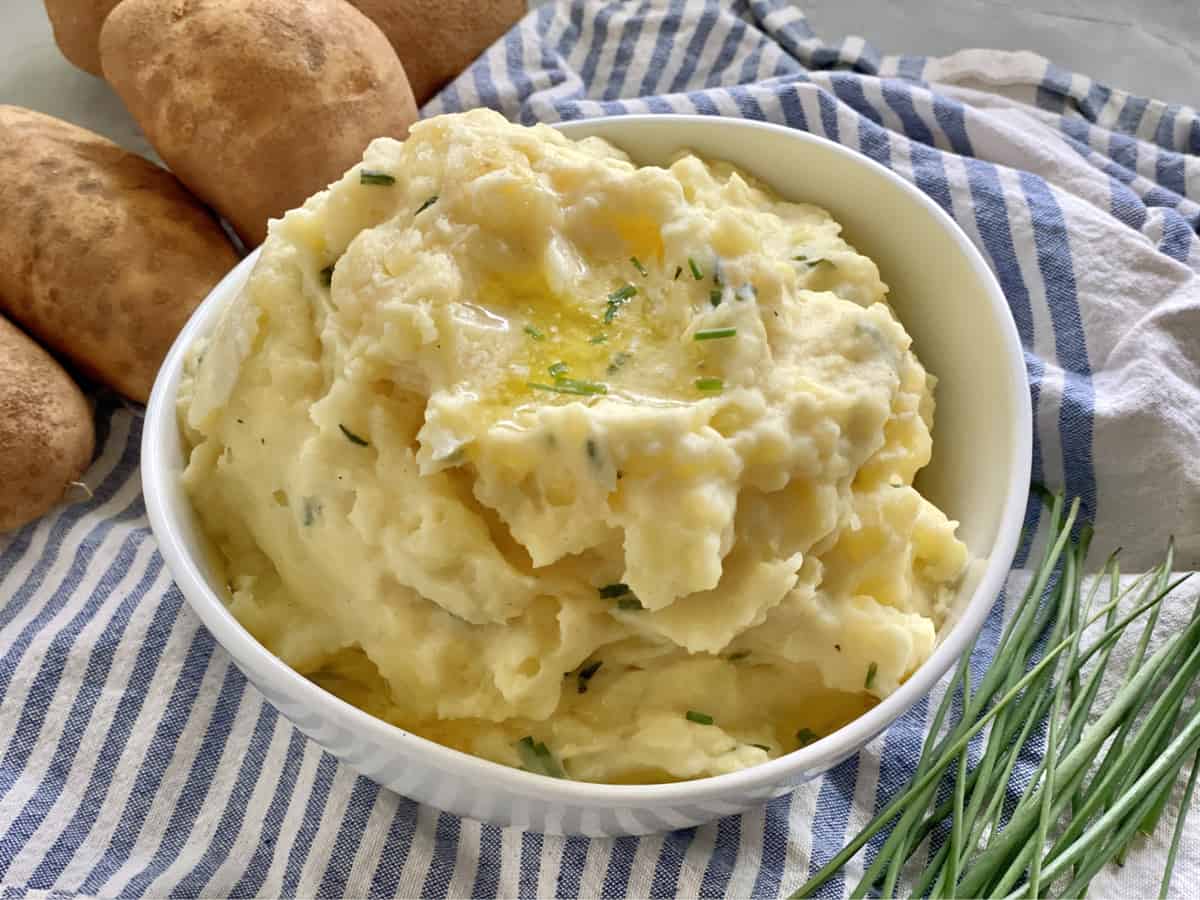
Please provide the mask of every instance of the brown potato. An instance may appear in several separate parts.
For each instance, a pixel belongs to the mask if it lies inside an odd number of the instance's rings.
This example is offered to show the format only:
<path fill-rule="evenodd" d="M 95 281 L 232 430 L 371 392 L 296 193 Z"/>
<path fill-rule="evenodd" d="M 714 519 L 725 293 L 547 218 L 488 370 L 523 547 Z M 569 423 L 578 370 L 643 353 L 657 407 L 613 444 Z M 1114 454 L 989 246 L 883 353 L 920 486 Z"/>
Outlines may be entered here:
<path fill-rule="evenodd" d="M 166 171 L 87 130 L 27 109 L 0 105 L 0 309 L 45 346 L 69 360 L 83 373 L 102 381 L 132 399 L 145 403 L 162 359 L 185 321 L 214 284 L 237 262 L 237 255 L 216 220 Z"/>
<path fill-rule="evenodd" d="M 62 500 L 67 486 L 79 479 L 90 463 L 94 447 L 94 427 L 88 403 L 71 378 L 54 359 L 11 323 L 0 317 L 0 532 L 15 529 L 44 514 Z"/>
<path fill-rule="evenodd" d="M 101 55 L 106 75 L 159 154 L 181 180 L 228 219 L 249 245 L 263 241 L 268 219 L 283 214 L 335 180 L 358 161 L 370 139 L 384 135 L 403 139 L 418 113 L 401 63 L 377 26 L 343 0 L 126 0 L 111 14 L 101 34 Z"/>
<path fill-rule="evenodd" d="M 461 72 L 509 29 L 526 11 L 526 0 L 348 0 L 379 26 L 392 45 L 404 66 L 417 103 L 422 106 L 447 83 Z"/>
<path fill-rule="evenodd" d="M 108 15 L 121 0 L 45 0 L 46 11 L 52 26 L 55 40 L 61 52 L 76 67 L 102 78 L 102 72 L 99 51 L 99 37 L 102 26 Z"/>

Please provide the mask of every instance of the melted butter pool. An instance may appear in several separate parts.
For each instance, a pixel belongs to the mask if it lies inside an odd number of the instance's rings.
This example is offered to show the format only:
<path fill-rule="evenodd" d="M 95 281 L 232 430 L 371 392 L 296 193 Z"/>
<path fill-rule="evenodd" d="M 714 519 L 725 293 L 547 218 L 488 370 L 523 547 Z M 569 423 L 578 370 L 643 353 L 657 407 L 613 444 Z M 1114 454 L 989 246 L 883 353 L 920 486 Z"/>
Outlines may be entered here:
<path fill-rule="evenodd" d="M 488 314 L 506 320 L 514 347 L 507 369 L 490 389 L 482 385 L 477 393 L 491 423 L 524 405 L 550 403 L 559 404 L 602 396 L 618 396 L 632 402 L 679 402 L 703 398 L 694 385 L 705 348 L 688 346 L 682 339 L 682 329 L 667 324 L 673 317 L 664 315 L 667 303 L 682 303 L 685 292 L 663 284 L 661 279 L 642 277 L 630 266 L 631 279 L 595 279 L 595 293 L 565 295 L 554 291 L 539 270 L 491 278 L 480 292 L 478 301 Z"/>

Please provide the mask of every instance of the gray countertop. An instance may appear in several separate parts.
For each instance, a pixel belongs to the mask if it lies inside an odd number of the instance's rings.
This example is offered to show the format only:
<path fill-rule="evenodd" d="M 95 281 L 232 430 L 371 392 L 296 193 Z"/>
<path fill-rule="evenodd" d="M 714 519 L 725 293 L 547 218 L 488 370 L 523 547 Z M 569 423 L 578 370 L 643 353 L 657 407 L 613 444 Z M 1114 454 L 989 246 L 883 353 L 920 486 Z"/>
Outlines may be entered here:
<path fill-rule="evenodd" d="M 1200 105 L 1200 2 L 1196 0 L 928 0 L 900 0 L 894 3 L 877 0 L 807 0 L 798 4 L 808 13 L 810 25 L 825 38 L 857 33 L 869 40 L 879 52 L 942 56 L 970 47 L 1033 51 L 1064 67 L 1133 93 L 1191 106 Z"/>
<path fill-rule="evenodd" d="M 895 3 L 876 0 L 813 0 L 800 4 L 808 13 L 811 25 L 824 37 L 833 40 L 850 33 L 862 34 L 882 52 L 942 55 L 972 46 L 1033 50 L 1063 65 L 1130 91 L 1190 105 L 1200 105 L 1200 5 L 1196 0 L 1144 0 L 1136 5 L 1118 0 L 1041 0 L 1035 3 L 1006 0 L 909 0 Z M 91 128 L 136 151 L 151 156 L 151 150 L 113 92 L 102 81 L 72 67 L 57 51 L 41 0 L 0 0 L 0 102 L 33 108 Z"/>

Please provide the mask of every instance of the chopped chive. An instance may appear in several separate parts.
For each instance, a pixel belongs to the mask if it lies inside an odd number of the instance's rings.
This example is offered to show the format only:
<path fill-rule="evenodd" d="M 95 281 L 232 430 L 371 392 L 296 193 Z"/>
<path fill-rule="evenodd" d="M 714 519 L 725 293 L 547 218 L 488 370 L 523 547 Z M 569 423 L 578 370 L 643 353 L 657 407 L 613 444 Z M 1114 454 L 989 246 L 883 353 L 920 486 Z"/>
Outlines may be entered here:
<path fill-rule="evenodd" d="M 416 210 L 414 213 L 414 217 L 433 205 L 438 199 L 438 195 L 433 195 L 422 203 Z"/>
<path fill-rule="evenodd" d="M 748 745 L 764 751 L 765 752 L 770 752 L 771 748 L 769 746 L 756 743 L 751 743 Z"/>
<path fill-rule="evenodd" d="M 719 257 L 714 264 L 713 283 L 718 286 L 723 286 L 723 279 L 721 269 L 721 263 Z"/>
<path fill-rule="evenodd" d="M 628 595 L 619 599 L 617 605 L 619 610 L 630 611 L 639 611 L 645 609 L 639 600 L 636 596 Z"/>
<path fill-rule="evenodd" d="M 696 379 L 694 383 L 696 388 L 701 391 L 708 392 L 715 392 L 720 391 L 724 388 L 724 383 L 722 379 L 714 377 L 701 377 Z"/>
<path fill-rule="evenodd" d="M 323 285 L 327 287 L 331 285 L 332 279 L 334 272 L 335 264 L 331 264 L 320 271 L 320 279 Z"/>
<path fill-rule="evenodd" d="M 530 736 L 525 736 L 518 741 L 515 746 L 521 758 L 523 766 L 527 771 L 555 778 L 563 778 L 565 774 L 544 743 L 535 740 Z"/>
<path fill-rule="evenodd" d="M 713 717 L 707 714 L 693 710 L 688 710 L 685 715 L 687 720 L 703 725 L 713 725 L 714 721 Z"/>
<path fill-rule="evenodd" d="M 602 660 L 597 660 L 580 668 L 577 678 L 578 684 L 578 693 L 582 694 L 587 692 L 588 683 L 602 665 Z"/>
<path fill-rule="evenodd" d="M 316 498 L 310 497 L 303 498 L 303 517 L 302 522 L 305 527 L 312 526 L 315 522 L 322 509 L 322 504 Z"/>
<path fill-rule="evenodd" d="M 678 280 L 683 270 L 682 266 L 677 266 L 674 275 L 673 280 Z"/>
<path fill-rule="evenodd" d="M 338 427 L 344 435 L 350 442 L 359 446 L 365 447 L 369 446 L 369 442 L 362 438 L 348 429 L 343 425 L 339 423 Z"/>
<path fill-rule="evenodd" d="M 558 361 L 547 368 L 550 375 L 556 378 L 568 371 L 568 365 L 562 361 Z"/>
<path fill-rule="evenodd" d="M 725 327 L 727 328 L 708 329 L 700 330 L 694 333 L 693 339 L 697 341 L 701 341 L 728 338 L 736 335 L 737 331 L 736 327 Z"/>
<path fill-rule="evenodd" d="M 878 669 L 877 663 L 873 661 L 869 665 L 865 681 L 865 689 L 871 689 L 875 681 L 877 675 Z"/>
<path fill-rule="evenodd" d="M 740 650 L 729 654 L 726 659 L 731 662 L 735 662 L 746 658 L 750 656 L 751 652 L 750 650 Z"/>
<path fill-rule="evenodd" d="M 813 259 L 803 255 L 799 255 L 792 258 L 796 261 L 804 263 L 811 269 L 823 264 L 834 265 L 831 261 L 825 258 L 817 258 Z"/>
<path fill-rule="evenodd" d="M 609 391 L 606 384 L 577 379 L 572 379 L 561 376 L 556 376 L 554 384 L 555 389 L 587 395 L 605 394 Z"/>
<path fill-rule="evenodd" d="M 585 680 L 589 679 L 594 676 L 594 675 L 603 664 L 601 660 L 597 660 L 581 668 L 579 672 L 579 677 Z"/>
<path fill-rule="evenodd" d="M 600 460 L 599 449 L 596 441 L 592 438 L 588 438 L 585 443 L 585 451 L 590 461 L 595 464 L 599 465 Z"/>
<path fill-rule="evenodd" d="M 605 343 L 607 340 L 607 335 L 603 334 L 598 334 L 589 339 L 589 343 L 594 345 L 599 344 Z"/>
<path fill-rule="evenodd" d="M 801 747 L 809 745 L 818 739 L 818 735 L 809 728 L 801 728 L 796 733 L 796 738 Z"/>
<path fill-rule="evenodd" d="M 360 171 L 360 184 L 365 185 L 389 186 L 395 183 L 395 177 L 389 174 L 378 171 L 364 169 Z"/>
<path fill-rule="evenodd" d="M 623 596 L 632 592 L 627 584 L 621 583 L 613 583 L 599 588 L 599 597 L 607 599 L 611 599 Z"/>
<path fill-rule="evenodd" d="M 703 274 L 701 269 L 693 258 L 689 257 L 688 260 L 688 266 L 695 280 L 703 280 Z"/>
<path fill-rule="evenodd" d="M 644 277 L 648 276 L 648 272 L 646 269 L 636 256 L 631 256 L 630 261 L 636 270 Z"/>
<path fill-rule="evenodd" d="M 720 306 L 723 292 L 721 288 L 714 288 L 710 290 L 710 304 L 714 307 Z"/>
<path fill-rule="evenodd" d="M 607 394 L 608 388 L 604 384 L 564 378 L 557 378 L 554 384 L 548 384 L 536 382 L 527 382 L 527 386 L 533 389 L 560 393 L 586 396 L 590 395 Z"/>
<path fill-rule="evenodd" d="M 622 287 L 612 292 L 608 296 L 608 301 L 607 308 L 604 315 L 604 321 L 607 325 L 612 322 L 621 305 L 637 294 L 637 288 L 630 284 L 627 284 Z"/>
<path fill-rule="evenodd" d="M 613 357 L 611 362 L 607 368 L 607 374 L 612 375 L 616 374 L 632 357 L 631 353 L 623 351 L 618 351 Z"/>
<path fill-rule="evenodd" d="M 536 327 L 531 324 L 525 325 L 523 331 L 533 339 L 539 341 L 544 340 L 545 335 Z"/>

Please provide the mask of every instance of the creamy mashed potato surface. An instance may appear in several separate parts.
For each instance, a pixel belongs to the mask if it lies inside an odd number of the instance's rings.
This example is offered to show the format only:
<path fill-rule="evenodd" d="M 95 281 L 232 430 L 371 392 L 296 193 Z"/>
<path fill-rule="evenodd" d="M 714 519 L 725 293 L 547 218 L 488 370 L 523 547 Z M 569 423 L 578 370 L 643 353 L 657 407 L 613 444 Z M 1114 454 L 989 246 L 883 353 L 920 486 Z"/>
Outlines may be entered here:
<path fill-rule="evenodd" d="M 191 453 L 184 481 L 228 581 L 232 613 L 275 654 L 328 689 L 405 728 L 473 754 L 551 774 L 604 782 L 664 781 L 726 773 L 790 751 L 846 722 L 892 691 L 931 653 L 945 605 L 967 561 L 953 522 L 911 487 L 915 473 L 931 459 L 932 384 L 889 306 L 877 266 L 840 238 L 838 225 L 824 209 L 785 201 L 731 166 L 683 153 L 669 168 L 641 167 L 598 138 L 575 142 L 547 127 L 521 128 L 486 110 L 422 121 L 405 142 L 375 141 L 361 167 L 275 224 L 247 286 L 189 361 L 179 402 Z"/>

